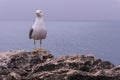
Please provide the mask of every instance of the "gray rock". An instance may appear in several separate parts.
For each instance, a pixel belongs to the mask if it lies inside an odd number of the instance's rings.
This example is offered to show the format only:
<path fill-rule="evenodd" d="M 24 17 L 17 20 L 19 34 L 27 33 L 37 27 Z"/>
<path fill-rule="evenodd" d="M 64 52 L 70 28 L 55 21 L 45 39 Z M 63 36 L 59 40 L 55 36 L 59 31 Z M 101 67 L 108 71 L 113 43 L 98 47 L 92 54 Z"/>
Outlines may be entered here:
<path fill-rule="evenodd" d="M 108 61 L 102 61 L 101 59 L 97 59 L 92 55 L 70 55 L 57 58 L 54 58 L 52 54 L 48 51 L 44 53 L 34 53 L 26 51 L 16 51 L 14 52 L 10 51 L 6 58 L 4 56 L 4 60 L 0 59 L 2 64 L 3 63 L 6 64 L 5 66 L 3 65 L 0 66 L 0 80 L 120 80 L 120 65 L 116 66 L 115 66 L 111 63 Z"/>

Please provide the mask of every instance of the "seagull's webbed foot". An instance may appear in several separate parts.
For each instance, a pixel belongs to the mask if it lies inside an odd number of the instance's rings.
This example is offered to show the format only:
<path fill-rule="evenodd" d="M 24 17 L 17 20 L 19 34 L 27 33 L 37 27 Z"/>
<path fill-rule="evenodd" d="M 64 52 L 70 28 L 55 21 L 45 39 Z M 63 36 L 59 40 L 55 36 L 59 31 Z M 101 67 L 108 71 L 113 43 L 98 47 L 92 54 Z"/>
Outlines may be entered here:
<path fill-rule="evenodd" d="M 40 52 L 38 51 L 40 50 L 35 49 L 31 52 L 36 53 Z"/>
<path fill-rule="evenodd" d="M 38 52 L 43 53 L 45 53 L 47 51 L 43 49 L 39 49 Z"/>

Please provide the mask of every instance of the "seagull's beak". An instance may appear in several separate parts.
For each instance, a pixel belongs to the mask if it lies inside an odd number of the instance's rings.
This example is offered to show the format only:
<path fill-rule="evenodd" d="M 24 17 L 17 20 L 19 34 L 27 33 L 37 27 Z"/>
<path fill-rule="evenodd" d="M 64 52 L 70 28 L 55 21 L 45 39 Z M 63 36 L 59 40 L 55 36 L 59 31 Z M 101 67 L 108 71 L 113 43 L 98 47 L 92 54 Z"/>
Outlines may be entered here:
<path fill-rule="evenodd" d="M 36 14 L 39 18 L 41 16 L 40 13 L 36 13 Z"/>

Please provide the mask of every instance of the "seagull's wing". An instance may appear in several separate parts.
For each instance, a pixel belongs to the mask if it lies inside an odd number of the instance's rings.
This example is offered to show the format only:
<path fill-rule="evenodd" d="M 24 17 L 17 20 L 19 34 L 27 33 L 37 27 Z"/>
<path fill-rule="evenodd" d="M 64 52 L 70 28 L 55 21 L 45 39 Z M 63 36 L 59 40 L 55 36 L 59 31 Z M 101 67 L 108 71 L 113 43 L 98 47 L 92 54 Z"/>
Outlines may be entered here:
<path fill-rule="evenodd" d="M 33 28 L 31 26 L 29 33 L 29 37 L 31 40 L 31 36 L 33 32 Z"/>

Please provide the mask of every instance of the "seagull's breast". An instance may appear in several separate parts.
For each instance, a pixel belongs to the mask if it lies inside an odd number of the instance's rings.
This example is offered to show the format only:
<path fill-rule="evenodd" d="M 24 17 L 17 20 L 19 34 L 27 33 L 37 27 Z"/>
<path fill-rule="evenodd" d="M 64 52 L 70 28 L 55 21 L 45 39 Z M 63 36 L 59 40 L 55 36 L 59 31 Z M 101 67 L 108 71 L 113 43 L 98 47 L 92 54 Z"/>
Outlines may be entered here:
<path fill-rule="evenodd" d="M 36 22 L 33 26 L 32 29 L 33 27 L 33 31 L 32 38 L 36 40 L 45 39 L 45 38 L 47 34 L 47 32 L 43 21 L 38 21 L 40 22 Z"/>

